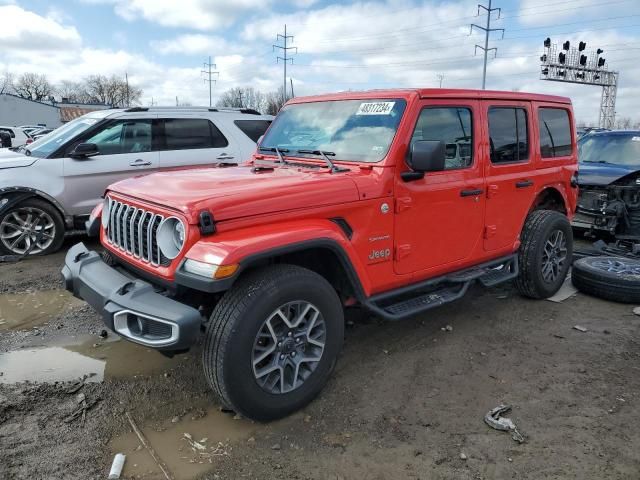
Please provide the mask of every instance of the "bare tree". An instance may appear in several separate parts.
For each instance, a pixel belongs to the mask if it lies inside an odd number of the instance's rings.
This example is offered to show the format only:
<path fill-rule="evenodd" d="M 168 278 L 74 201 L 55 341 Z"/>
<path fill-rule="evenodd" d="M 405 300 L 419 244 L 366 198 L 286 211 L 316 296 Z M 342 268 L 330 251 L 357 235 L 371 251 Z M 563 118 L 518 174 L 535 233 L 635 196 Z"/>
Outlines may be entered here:
<path fill-rule="evenodd" d="M 222 94 L 215 106 L 221 107 L 244 108 L 248 108 L 260 111 L 266 110 L 267 104 L 265 95 L 252 87 L 236 87 L 228 90 Z"/>
<path fill-rule="evenodd" d="M 45 75 L 27 72 L 21 75 L 20 76 L 15 84 L 15 89 L 18 95 L 24 98 L 38 101 L 49 98 L 53 92 L 53 88 Z"/>
<path fill-rule="evenodd" d="M 61 102 L 64 99 L 72 103 L 86 103 L 91 101 L 83 84 L 84 83 L 67 80 L 63 80 L 55 87 L 55 91 Z"/>
<path fill-rule="evenodd" d="M 619 118 L 616 122 L 616 128 L 619 129 L 630 129 L 633 123 L 630 117 L 624 117 L 620 118 Z"/>
<path fill-rule="evenodd" d="M 13 74 L 6 70 L 0 78 L 0 94 L 5 93 L 12 93 L 15 91 L 14 86 L 14 81 Z"/>
<path fill-rule="evenodd" d="M 132 105 L 139 104 L 143 93 L 141 89 L 132 85 L 128 85 L 126 81 L 114 75 L 110 77 L 96 75 L 85 78 L 83 85 L 87 96 L 91 102 L 108 104 L 114 107 L 124 107 Z"/>
<path fill-rule="evenodd" d="M 282 88 L 279 88 L 278 91 L 270 92 L 266 95 L 266 107 L 264 113 L 271 115 L 276 115 L 282 107 L 284 105 L 285 101 Z"/>

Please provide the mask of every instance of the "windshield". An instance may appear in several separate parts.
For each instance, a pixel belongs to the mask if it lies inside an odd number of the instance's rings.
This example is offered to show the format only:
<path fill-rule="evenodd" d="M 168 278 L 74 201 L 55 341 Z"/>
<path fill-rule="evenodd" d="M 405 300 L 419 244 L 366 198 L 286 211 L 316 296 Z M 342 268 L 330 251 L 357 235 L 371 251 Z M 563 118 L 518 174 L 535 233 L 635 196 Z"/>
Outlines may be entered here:
<path fill-rule="evenodd" d="M 299 150 L 332 152 L 334 160 L 366 162 L 378 162 L 386 156 L 406 106 L 406 101 L 398 99 L 386 99 L 384 100 L 350 100 L 317 102 L 287 105 L 282 109 L 260 145 L 263 149 L 277 148 L 287 150 L 293 155 Z"/>
<path fill-rule="evenodd" d="M 65 143 L 83 132 L 98 122 L 101 118 L 81 117 L 66 124 L 47 135 L 24 147 L 29 151 L 31 156 L 42 158 L 46 157 L 52 153 Z"/>
<path fill-rule="evenodd" d="M 607 134 L 603 135 L 587 135 L 581 138 L 578 144 L 578 153 L 580 162 L 593 163 L 603 162 L 620 165 L 636 167 L 640 168 L 640 134 Z"/>

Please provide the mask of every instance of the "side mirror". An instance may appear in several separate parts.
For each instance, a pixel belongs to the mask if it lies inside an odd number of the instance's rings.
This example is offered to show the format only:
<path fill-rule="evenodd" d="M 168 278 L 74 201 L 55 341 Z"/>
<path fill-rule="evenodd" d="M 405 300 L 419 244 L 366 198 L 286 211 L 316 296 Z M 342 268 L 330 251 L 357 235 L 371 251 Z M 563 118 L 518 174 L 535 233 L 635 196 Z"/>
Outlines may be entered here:
<path fill-rule="evenodd" d="M 409 172 L 403 172 L 402 175 L 403 180 L 408 181 L 423 178 L 425 172 L 430 172 L 441 171 L 445 169 L 445 143 L 442 141 L 428 141 L 425 140 L 413 142 L 407 162 L 410 167 L 413 171 Z"/>
<path fill-rule="evenodd" d="M 70 152 L 69 157 L 76 159 L 84 159 L 93 156 L 98 155 L 99 151 L 97 145 L 93 143 L 80 143 Z"/>

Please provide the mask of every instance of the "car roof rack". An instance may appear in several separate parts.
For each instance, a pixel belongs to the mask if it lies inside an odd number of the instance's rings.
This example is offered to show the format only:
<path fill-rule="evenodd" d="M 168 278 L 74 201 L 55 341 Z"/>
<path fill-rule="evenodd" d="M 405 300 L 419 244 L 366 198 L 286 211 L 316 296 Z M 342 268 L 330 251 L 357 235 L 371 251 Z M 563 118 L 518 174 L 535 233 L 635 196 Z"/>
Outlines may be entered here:
<path fill-rule="evenodd" d="M 124 110 L 126 112 L 145 112 L 149 110 L 149 108 L 147 107 L 131 107 Z"/>
<path fill-rule="evenodd" d="M 194 106 L 186 107 L 162 106 L 145 107 L 137 106 L 135 107 L 130 107 L 123 110 L 124 112 L 128 112 L 171 111 L 199 111 L 220 112 L 237 113 L 253 115 L 263 115 L 258 111 L 251 108 L 216 107 L 192 107 Z"/>
<path fill-rule="evenodd" d="M 211 112 L 233 112 L 245 114 L 257 115 L 261 115 L 261 113 L 255 109 L 245 108 L 222 107 L 217 107 L 215 108 L 209 108 L 207 109 Z"/>

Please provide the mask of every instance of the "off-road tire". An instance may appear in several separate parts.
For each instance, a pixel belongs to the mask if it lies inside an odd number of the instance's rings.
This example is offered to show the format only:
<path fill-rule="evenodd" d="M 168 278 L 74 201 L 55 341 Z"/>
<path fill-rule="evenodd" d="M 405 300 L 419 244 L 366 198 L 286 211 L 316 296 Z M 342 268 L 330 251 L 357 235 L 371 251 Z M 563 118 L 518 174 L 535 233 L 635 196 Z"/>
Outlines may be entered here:
<path fill-rule="evenodd" d="M 585 257 L 575 262 L 572 271 L 572 283 L 579 291 L 604 299 L 624 303 L 640 303 L 640 260 L 618 257 L 599 256 L 601 257 Z M 634 271 L 619 273 L 610 272 L 593 265 L 603 261 L 621 261 L 631 266 Z"/>
<path fill-rule="evenodd" d="M 549 210 L 537 210 L 530 213 L 527 218 L 521 236 L 521 243 L 518 253 L 519 274 L 514 283 L 519 292 L 524 296 L 535 299 L 542 299 L 551 297 L 558 291 L 565 279 L 570 265 L 573 252 L 573 236 L 571 226 L 567 217 L 560 212 Z M 565 234 L 567 251 L 566 258 L 561 271 L 553 281 L 549 282 L 543 278 L 542 269 L 543 256 L 545 245 L 553 233 L 559 230 Z"/>
<path fill-rule="evenodd" d="M 238 281 L 223 297 L 215 307 L 206 330 L 203 351 L 203 368 L 208 382 L 225 407 L 257 421 L 268 421 L 283 417 L 303 407 L 316 397 L 328 380 L 333 370 L 344 339 L 344 321 L 342 305 L 335 290 L 323 277 L 312 271 L 298 266 L 283 264 L 266 267 L 249 273 Z M 264 321 L 284 303 L 301 300 L 310 302 L 318 308 L 324 318 L 326 329 L 325 347 L 320 360 L 312 374 L 296 389 L 288 393 L 271 394 L 258 385 L 252 366 L 252 354 L 255 338 Z"/>
<path fill-rule="evenodd" d="M 0 225 L 6 216 L 19 209 L 26 208 L 32 208 L 40 210 L 47 213 L 53 221 L 55 230 L 53 242 L 45 249 L 38 253 L 30 253 L 29 256 L 40 255 L 47 255 L 58 251 L 61 247 L 64 241 L 65 225 L 61 214 L 55 207 L 46 201 L 35 198 L 30 198 L 19 203 L 0 213 Z M 0 241 L 0 255 L 16 255 L 10 250 Z"/>

